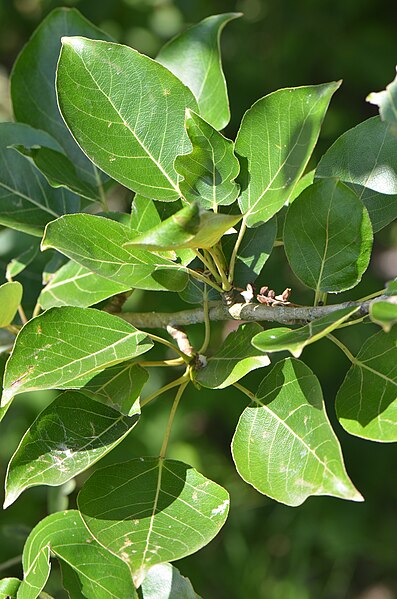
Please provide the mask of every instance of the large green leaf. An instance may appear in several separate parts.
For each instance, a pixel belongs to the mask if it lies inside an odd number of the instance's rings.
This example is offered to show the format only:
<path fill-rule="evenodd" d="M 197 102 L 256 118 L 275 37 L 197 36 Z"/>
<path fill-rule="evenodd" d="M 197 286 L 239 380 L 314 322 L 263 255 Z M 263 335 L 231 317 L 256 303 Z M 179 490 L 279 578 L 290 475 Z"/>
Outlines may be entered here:
<path fill-rule="evenodd" d="M 97 170 L 79 148 L 67 129 L 60 114 L 56 97 L 55 84 L 56 68 L 61 46 L 61 36 L 83 35 L 88 38 L 101 39 L 108 39 L 107 35 L 87 20 L 76 9 L 59 8 L 54 10 L 43 20 L 21 52 L 14 66 L 11 78 L 11 91 L 14 113 L 17 120 L 26 123 L 51 134 L 59 143 L 76 168 L 78 176 L 96 186 L 98 185 L 99 177 Z M 14 139 L 13 144 L 22 143 Z"/>
<path fill-rule="evenodd" d="M 182 558 L 193 553 L 210 542 L 224 524 L 229 509 L 229 496 L 226 490 L 203 476 L 186 464 L 173 460 L 148 457 L 136 459 L 98 470 L 88 479 L 78 496 L 79 509 L 88 528 L 101 545 L 125 561 L 130 568 L 136 587 L 141 584 L 149 568 L 157 564 Z"/>
<path fill-rule="evenodd" d="M 0 286 L 0 327 L 5 327 L 12 323 L 22 299 L 23 291 L 22 285 L 18 282 L 7 282 Z"/>
<path fill-rule="evenodd" d="M 305 169 L 318 138 L 322 122 L 332 96 L 339 86 L 341 82 L 333 82 L 328 84 L 282 89 L 270 94 L 259 100 L 245 113 L 236 140 L 236 153 L 240 159 L 242 192 L 239 201 L 240 208 L 246 219 L 247 225 L 251 227 L 269 220 L 283 205 L 288 200 Z"/>
<path fill-rule="evenodd" d="M 316 178 L 337 177 L 351 186 L 365 205 L 369 213 L 375 233 L 397 217 L 397 163 L 396 138 L 388 124 L 381 121 L 380 117 L 373 117 L 352 128 L 339 137 L 324 155 L 320 161 L 315 174 Z"/>
<path fill-rule="evenodd" d="M 324 406 L 321 388 L 318 380 L 309 368 L 301 361 L 289 358 L 276 364 L 260 385 L 250 405 L 245 409 L 240 418 L 232 442 L 232 454 L 238 471 L 241 477 L 263 494 L 291 506 L 299 506 L 311 495 L 330 495 L 355 501 L 362 501 L 362 497 L 355 488 L 346 474 L 340 446 L 328 420 Z"/>
<path fill-rule="evenodd" d="M 54 307 L 69 305 L 70 306 L 88 307 L 100 302 L 112 296 L 129 290 L 130 286 L 126 285 L 107 279 L 96 274 L 73 261 L 69 261 L 58 270 L 51 280 L 40 293 L 39 302 L 44 310 Z"/>
<path fill-rule="evenodd" d="M 240 16 L 240 13 L 226 13 L 208 17 L 173 39 L 164 46 L 159 53 L 156 60 L 173 72 L 185 85 L 191 89 L 197 100 L 201 116 L 216 129 L 223 129 L 228 123 L 230 119 L 230 112 L 226 84 L 221 64 L 220 47 L 220 37 L 222 30 L 227 23 Z"/>
<path fill-rule="evenodd" d="M 122 247 L 131 239 L 131 231 L 129 227 L 109 219 L 92 215 L 81 214 L 55 220 L 47 226 L 42 244 L 42 249 L 55 248 L 82 266 L 99 275 L 124 286 L 155 290 L 167 290 L 181 291 L 187 284 L 187 274 L 184 267 L 160 256 L 143 250 Z"/>
<path fill-rule="evenodd" d="M 23 565 L 25 574 L 31 568 L 35 560 L 44 547 L 50 546 L 52 552 L 58 559 L 62 566 L 66 563 L 67 573 L 71 567 L 75 574 L 74 589 L 78 589 L 79 595 L 70 595 L 74 598 L 84 597 L 88 599 L 136 599 L 137 597 L 128 568 L 123 562 L 100 546 L 89 533 L 76 509 L 52 514 L 48 516 L 37 525 L 30 534 L 25 545 L 23 555 Z M 66 580 L 68 591 L 70 579 L 67 575 Z"/>
<path fill-rule="evenodd" d="M 185 107 L 196 108 L 196 102 L 190 91 L 171 73 L 161 65 L 132 49 L 121 45 L 78 37 L 63 38 L 63 45 L 58 65 L 57 86 L 59 104 L 63 117 L 78 143 L 93 162 L 111 176 L 130 189 L 154 199 L 165 200 L 174 200 L 180 197 L 179 178 L 173 167 L 176 156 L 188 152 L 191 146 L 184 127 Z"/>
<path fill-rule="evenodd" d="M 255 369 L 264 367 L 270 364 L 268 356 L 263 354 L 252 346 L 251 342 L 253 337 L 257 335 L 263 330 L 259 324 L 255 323 L 249 323 L 240 326 L 237 330 L 229 335 L 221 348 L 215 355 L 208 358 L 206 366 L 202 369 L 198 370 L 195 378 L 197 382 L 206 387 L 213 388 L 223 388 L 231 385 L 242 378 L 247 374 Z"/>
<path fill-rule="evenodd" d="M 189 154 L 177 157 L 175 161 L 175 169 L 184 178 L 180 183 L 181 192 L 189 202 L 198 202 L 202 208 L 216 210 L 219 205 L 229 205 L 235 201 L 239 192 L 239 187 L 235 180 L 239 173 L 240 167 L 239 162 L 234 153 L 234 144 L 191 110 L 186 110 L 186 129 L 194 150 Z"/>
<path fill-rule="evenodd" d="M 394 303 L 387 301 L 378 300 L 371 303 L 370 308 L 369 314 L 372 321 L 381 326 L 386 333 L 389 332 L 394 325 L 397 324 L 397 302 Z"/>
<path fill-rule="evenodd" d="M 356 307 L 337 310 L 298 329 L 292 330 L 282 327 L 263 331 L 256 335 L 252 340 L 252 345 L 264 352 L 274 352 L 288 350 L 294 357 L 299 357 L 306 346 L 317 341 L 327 335 L 333 330 L 337 328 L 344 322 L 350 318 L 359 309 Z"/>
<path fill-rule="evenodd" d="M 17 595 L 17 599 L 35 599 L 39 596 L 47 581 L 50 573 L 50 549 L 48 544 L 46 545 L 42 545 L 29 562 L 23 560 L 24 572 L 24 578 L 19 587 Z"/>
<path fill-rule="evenodd" d="M 390 84 L 386 86 L 386 89 L 380 92 L 373 92 L 368 95 L 367 101 L 379 107 L 379 111 L 381 119 L 392 126 L 394 132 L 397 132 L 397 75 L 394 80 Z"/>
<path fill-rule="evenodd" d="M 336 293 L 353 287 L 359 282 L 369 263 L 373 237 L 371 223 L 366 209 L 351 189 L 336 179 L 321 179 L 305 189 L 289 208 L 284 226 L 284 243 L 288 260 L 294 273 L 304 284 L 318 292 L 329 292 Z"/>
<path fill-rule="evenodd" d="M 342 426 L 351 434 L 375 441 L 386 442 L 392 442 L 397 441 L 397 329 L 395 326 L 388 334 L 380 331 L 365 341 L 356 357 L 351 356 L 352 365 L 337 394 L 336 405 L 337 415 Z"/>
<path fill-rule="evenodd" d="M 260 274 L 272 251 L 276 237 L 277 231 L 277 223 L 276 216 L 262 225 L 248 229 L 245 232 L 237 253 L 234 271 L 234 284 L 243 288 L 249 283 L 253 283 Z M 230 259 L 236 240 L 233 236 L 228 236 L 221 239 L 226 256 Z"/>
<path fill-rule="evenodd" d="M 21 583 L 20 579 L 14 578 L 5 578 L 0 581 L 0 599 L 16 599 L 18 589 Z"/>
<path fill-rule="evenodd" d="M 154 343 L 144 333 L 117 317 L 97 310 L 74 307 L 63 307 L 51 309 L 28 322 L 19 333 L 12 353 L 8 361 L 4 378 L 4 386 L 2 405 L 6 405 L 15 395 L 29 390 L 50 389 L 70 389 L 83 387 L 97 374 L 109 366 L 128 360 L 149 350 Z"/>
<path fill-rule="evenodd" d="M 4 508 L 10 506 L 25 489 L 40 485 L 58 486 L 66 482 L 98 461 L 120 443 L 136 424 L 138 420 L 138 414 L 130 418 L 124 416 L 118 411 L 88 397 L 82 393 L 75 391 L 67 391 L 58 396 L 50 405 L 41 412 L 23 437 L 9 464 L 6 479 L 6 492 Z"/>
<path fill-rule="evenodd" d="M 167 563 L 163 563 L 152 567 L 148 572 L 142 584 L 142 595 L 143 599 L 201 599 L 195 592 L 189 579 L 181 575 L 178 569 L 171 564 Z"/>
<path fill-rule="evenodd" d="M 151 250 L 162 249 L 166 250 L 188 248 L 212 248 L 226 232 L 239 222 L 242 216 L 220 214 L 202 209 L 195 203 L 182 209 L 152 229 L 136 237 L 124 244 L 126 248 L 134 248 Z"/>
<path fill-rule="evenodd" d="M 58 150 L 58 144 L 42 131 L 37 131 L 26 125 L 15 123 L 0 123 L 0 224 L 37 236 L 41 236 L 45 225 L 50 221 L 65 213 L 78 211 L 80 207 L 80 201 L 78 197 L 66 190 L 52 188 L 36 168 L 10 146 L 17 144 L 40 144 L 52 146 Z"/>

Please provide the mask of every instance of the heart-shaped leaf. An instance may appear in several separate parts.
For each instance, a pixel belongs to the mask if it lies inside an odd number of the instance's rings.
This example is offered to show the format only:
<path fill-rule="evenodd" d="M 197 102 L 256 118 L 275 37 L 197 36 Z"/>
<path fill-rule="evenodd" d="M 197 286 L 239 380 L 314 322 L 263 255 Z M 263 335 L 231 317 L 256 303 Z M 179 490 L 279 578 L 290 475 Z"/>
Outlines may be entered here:
<path fill-rule="evenodd" d="M 178 569 L 170 563 L 164 563 L 152 567 L 148 572 L 142 584 L 142 593 L 143 599 L 201 599 L 195 592 L 189 579 L 181 575 Z"/>
<path fill-rule="evenodd" d="M 127 46 L 101 41 L 93 41 L 80 37 L 64 37 L 58 66 L 57 83 L 58 99 L 61 112 L 74 137 L 87 155 L 95 164 L 126 187 L 153 199 L 174 200 L 180 198 L 179 178 L 173 167 L 176 157 L 189 151 L 191 146 L 184 127 L 185 107 L 196 108 L 194 96 L 176 77 L 161 65 Z"/>
<path fill-rule="evenodd" d="M 240 159 L 242 192 L 239 201 L 240 208 L 245 217 L 247 226 L 251 227 L 269 220 L 285 204 L 304 171 L 318 138 L 322 122 L 333 94 L 338 88 L 341 82 L 334 82 L 327 84 L 283 89 L 272 93 L 257 101 L 244 115 L 236 141 L 236 153 Z"/>
<path fill-rule="evenodd" d="M 276 500 L 291 506 L 299 506 L 311 495 L 330 495 L 354 501 L 362 501 L 362 498 L 351 482 L 346 473 L 339 444 L 326 415 L 321 388 L 318 380 L 309 368 L 301 361 L 289 358 L 276 364 L 252 396 L 252 404 L 245 409 L 240 418 L 232 442 L 232 453 L 239 475 L 260 492 Z"/>
<path fill-rule="evenodd" d="M 97 310 L 72 307 L 53 308 L 31 320 L 23 327 L 18 336 L 12 353 L 8 361 L 4 378 L 4 386 L 2 405 L 6 405 L 14 396 L 27 390 L 52 389 L 70 389 L 83 387 L 97 374 L 110 366 L 130 359 L 151 349 L 153 343 L 144 333 L 117 317 Z"/>
<path fill-rule="evenodd" d="M 177 157 L 175 161 L 175 169 L 184 178 L 180 183 L 181 192 L 189 202 L 197 201 L 202 208 L 217 211 L 218 205 L 229 205 L 235 201 L 239 192 L 239 187 L 235 180 L 239 173 L 240 167 L 239 162 L 234 153 L 234 144 L 191 110 L 187 110 L 185 122 L 187 132 L 194 150 L 189 154 Z"/>
<path fill-rule="evenodd" d="M 239 327 L 236 331 L 230 334 L 221 348 L 215 355 L 208 358 L 206 366 L 202 369 L 197 371 L 195 379 L 198 383 L 206 387 L 213 388 L 224 388 L 231 385 L 242 378 L 247 374 L 255 369 L 264 367 L 269 365 L 270 361 L 268 357 L 255 349 L 251 344 L 253 337 L 257 336 L 263 329 L 258 323 L 248 323 Z"/>
<path fill-rule="evenodd" d="M 371 224 L 367 211 L 354 192 L 336 179 L 321 179 L 305 189 L 297 199 L 289 206 L 284 229 L 284 241 L 287 258 L 294 273 L 304 284 L 318 292 L 327 292 L 336 293 L 354 287 L 360 280 L 368 265 L 371 254 L 373 236 Z"/>
<path fill-rule="evenodd" d="M 379 300 L 372 303 L 371 302 L 369 314 L 372 321 L 381 326 L 386 333 L 390 332 L 391 328 L 397 323 L 397 303 L 386 301 Z"/>
<path fill-rule="evenodd" d="M 201 116 L 216 129 L 223 129 L 228 123 L 230 119 L 230 112 L 226 84 L 221 64 L 220 47 L 220 35 L 225 25 L 232 20 L 240 16 L 240 13 L 227 13 L 208 17 L 174 38 L 162 48 L 156 59 L 178 77 L 187 87 L 191 89 L 197 100 Z"/>
<path fill-rule="evenodd" d="M 226 490 L 203 476 L 186 464 L 172 460 L 148 457 L 140 458 L 98 470 L 88 479 L 78 496 L 79 509 L 88 528 L 99 543 L 128 564 L 136 587 L 140 586 L 150 567 L 160 563 L 176 560 L 191 554 L 210 542 L 219 531 L 226 519 L 229 506 L 229 496 Z"/>
<path fill-rule="evenodd" d="M 397 441 L 397 330 L 395 326 L 388 334 L 381 331 L 367 339 L 356 356 L 349 356 L 352 361 L 352 365 L 338 392 L 336 400 L 336 409 L 338 418 L 341 424 L 350 434 L 375 441 L 386 442 L 392 442 Z"/>
<path fill-rule="evenodd" d="M 22 285 L 18 282 L 7 282 L 0 286 L 0 327 L 5 327 L 12 323 L 22 299 L 23 291 Z"/>
<path fill-rule="evenodd" d="M 184 267 L 153 253 L 142 250 L 123 247 L 131 238 L 131 232 L 130 228 L 122 224 L 106 218 L 85 214 L 79 214 L 69 218 L 61 218 L 49 224 L 46 229 L 42 244 L 42 249 L 54 248 L 87 269 L 114 282 L 133 288 L 180 291 L 187 285 L 187 273 Z"/>
<path fill-rule="evenodd" d="M 23 437 L 9 464 L 6 479 L 6 493 L 4 508 L 10 506 L 25 489 L 40 485 L 58 486 L 66 482 L 98 461 L 118 445 L 137 423 L 139 415 L 129 418 L 122 415 L 117 411 L 76 391 L 68 391 L 60 395 L 47 407 L 39 415 Z"/>
<path fill-rule="evenodd" d="M 263 331 L 256 335 L 252 340 L 252 345 L 264 352 L 273 352 L 287 350 L 295 357 L 299 357 L 306 346 L 317 341 L 327 335 L 351 317 L 354 313 L 358 311 L 356 307 L 337 310 L 298 329 L 292 330 L 282 327 Z"/>
<path fill-rule="evenodd" d="M 397 75 L 394 80 L 390 84 L 386 86 L 386 89 L 380 92 L 373 92 L 368 95 L 367 101 L 379 107 L 379 111 L 381 119 L 392 126 L 394 131 L 397 132 Z"/>

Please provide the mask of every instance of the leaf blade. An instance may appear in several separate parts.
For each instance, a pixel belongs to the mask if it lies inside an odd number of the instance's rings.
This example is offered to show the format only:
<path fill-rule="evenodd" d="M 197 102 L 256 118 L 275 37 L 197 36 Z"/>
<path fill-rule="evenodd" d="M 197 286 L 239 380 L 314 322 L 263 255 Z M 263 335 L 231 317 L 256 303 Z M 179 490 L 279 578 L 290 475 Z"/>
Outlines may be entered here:
<path fill-rule="evenodd" d="M 6 282 L 0 286 L 0 327 L 5 327 L 12 323 L 22 299 L 23 291 L 22 285 L 18 282 Z"/>

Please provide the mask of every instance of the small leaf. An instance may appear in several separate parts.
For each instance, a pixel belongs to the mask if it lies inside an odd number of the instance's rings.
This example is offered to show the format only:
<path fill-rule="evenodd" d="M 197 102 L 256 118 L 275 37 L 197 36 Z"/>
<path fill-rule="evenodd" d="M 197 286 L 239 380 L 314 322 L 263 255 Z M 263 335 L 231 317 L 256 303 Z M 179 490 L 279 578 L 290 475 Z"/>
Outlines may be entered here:
<path fill-rule="evenodd" d="M 106 369 L 98 374 L 87 383 L 81 390 L 84 393 L 90 395 L 94 399 L 102 402 L 120 412 L 129 416 L 140 412 L 139 402 L 140 394 L 148 379 L 148 372 L 137 364 L 131 363 L 121 363 Z"/>
<path fill-rule="evenodd" d="M 222 69 L 220 51 L 220 35 L 225 25 L 232 20 L 240 16 L 240 13 L 227 13 L 208 17 L 171 40 L 162 48 L 156 59 L 178 77 L 185 85 L 191 89 L 197 100 L 201 116 L 214 127 L 219 130 L 224 128 L 230 120 L 230 114 L 226 83 Z"/>
<path fill-rule="evenodd" d="M 345 378 L 338 392 L 336 400 L 336 409 L 338 418 L 341 424 L 350 434 L 374 441 L 387 442 L 397 441 L 397 331 L 395 326 L 388 334 L 380 331 L 366 340 L 355 358 L 352 357 L 352 365 Z"/>
<path fill-rule="evenodd" d="M 385 90 L 380 92 L 373 92 L 368 95 L 367 101 L 379 107 L 379 111 L 381 119 L 392 126 L 395 132 L 397 129 L 397 75 L 394 80 L 388 85 L 387 85 Z"/>
<path fill-rule="evenodd" d="M 14 258 L 8 263 L 6 271 L 6 278 L 10 279 L 15 277 L 25 270 L 32 262 L 38 254 L 39 250 L 39 243 L 37 240 L 30 245 L 21 253 Z"/>
<path fill-rule="evenodd" d="M 154 199 L 170 201 L 180 198 L 179 178 L 173 167 L 175 157 L 190 150 L 190 144 L 184 126 L 185 107 L 197 108 L 194 96 L 176 77 L 161 65 L 127 46 L 101 41 L 93 41 L 80 37 L 64 37 L 58 66 L 57 83 L 58 100 L 61 112 L 74 137 L 89 158 L 104 171 L 128 188 Z"/>
<path fill-rule="evenodd" d="M 11 505 L 24 490 L 41 485 L 60 486 L 98 461 L 119 444 L 138 422 L 138 415 L 129 418 L 122 415 L 116 410 L 96 401 L 77 391 L 68 391 L 61 394 L 46 408 L 42 411 L 24 435 L 9 463 L 6 478 L 6 493 L 4 509 Z"/>
<path fill-rule="evenodd" d="M 64 307 L 51 309 L 31 320 L 21 329 L 6 367 L 2 405 L 6 405 L 15 395 L 29 390 L 50 389 L 67 389 L 80 388 L 87 384 L 94 376 L 108 367 L 142 354 L 151 349 L 153 343 L 144 333 L 117 317 L 97 310 L 72 307 Z"/>
<path fill-rule="evenodd" d="M 270 364 L 268 356 L 262 354 L 255 349 L 251 344 L 252 338 L 264 329 L 256 323 L 242 325 L 234 332 L 229 335 L 221 348 L 215 355 L 208 358 L 207 365 L 202 369 L 197 371 L 195 379 L 198 383 L 206 387 L 213 388 L 224 388 L 233 384 L 255 369 L 264 367 Z"/>
<path fill-rule="evenodd" d="M 189 154 L 177 157 L 175 161 L 175 169 L 184 178 L 180 183 L 181 192 L 190 203 L 197 201 L 202 208 L 216 210 L 219 205 L 229 205 L 235 201 L 239 192 L 239 187 L 235 180 L 239 173 L 240 168 L 238 160 L 234 153 L 234 144 L 191 110 L 187 110 L 185 122 L 187 132 L 194 150 Z"/>
<path fill-rule="evenodd" d="M 31 568 L 37 555 L 42 551 L 43 546 L 51 546 L 51 552 L 59 559 L 62 569 L 65 564 L 68 572 L 70 567 L 75 573 L 74 582 L 80 593 L 76 598 L 80 596 L 90 599 L 138 599 L 128 569 L 123 562 L 104 549 L 92 537 L 84 525 L 78 510 L 70 510 L 52 514 L 44 519 L 33 529 L 26 542 L 23 554 L 23 565 L 25 574 Z M 67 590 L 69 590 L 70 577 L 67 576 L 65 581 Z"/>
<path fill-rule="evenodd" d="M 34 165 L 30 164 L 27 160 L 9 146 L 17 144 L 42 144 L 59 149 L 58 143 L 45 133 L 19 123 L 0 123 L 0 224 L 32 235 L 41 237 L 45 226 L 48 222 L 66 213 L 72 213 L 78 211 L 80 207 L 80 202 L 79 198 L 67 190 L 61 189 L 56 190 L 50 186 Z"/>
<path fill-rule="evenodd" d="M 259 100 L 245 113 L 236 140 L 236 153 L 240 159 L 242 192 L 239 201 L 240 208 L 249 228 L 267 221 L 280 210 L 291 195 L 305 169 L 318 138 L 322 122 L 333 94 L 338 89 L 340 81 L 327 84 L 278 90 Z"/>
<path fill-rule="evenodd" d="M 396 139 L 391 130 L 391 126 L 381 121 L 379 117 L 373 117 L 352 128 L 339 137 L 323 156 L 319 163 L 315 173 L 316 178 L 338 177 L 342 181 L 350 185 L 366 207 L 370 216 L 374 232 L 376 232 L 394 220 L 397 216 L 397 164 Z"/>
<path fill-rule="evenodd" d="M 321 179 L 305 189 L 297 199 L 289 206 L 284 229 L 284 241 L 287 257 L 294 274 L 307 286 L 317 291 L 337 293 L 355 286 L 360 280 L 368 265 L 371 254 L 373 236 L 370 220 L 367 211 L 354 192 L 336 179 Z"/>
<path fill-rule="evenodd" d="M 189 276 L 188 283 L 184 289 L 178 294 L 184 302 L 192 304 L 198 304 L 202 305 L 204 296 L 204 288 L 205 284 L 191 276 Z M 215 289 L 206 285 L 207 289 L 207 299 L 210 301 L 219 301 L 220 297 L 219 292 Z M 197 263 L 198 268 L 202 267 L 198 259 L 196 263 L 192 264 L 192 268 L 194 269 Z"/>
<path fill-rule="evenodd" d="M 22 299 L 23 289 L 22 285 L 18 282 L 7 282 L 0 286 L 0 327 L 5 327 L 12 323 Z"/>
<path fill-rule="evenodd" d="M 386 333 L 390 332 L 391 328 L 397 323 L 397 303 L 394 303 L 387 301 L 378 300 L 371 303 L 369 313 L 371 320 L 377 324 L 381 326 Z"/>
<path fill-rule="evenodd" d="M 234 226 L 241 218 L 241 216 L 226 215 L 200 209 L 197 203 L 195 203 L 182 209 L 170 217 L 154 228 L 136 237 L 124 244 L 124 247 L 132 249 L 134 248 L 151 250 L 162 249 L 166 250 L 188 248 L 210 248 L 214 246 L 226 232 Z"/>
<path fill-rule="evenodd" d="M 39 298 L 39 302 L 42 308 L 46 310 L 52 307 L 69 306 L 88 307 L 98 303 L 112 296 L 129 290 L 130 286 L 115 282 L 100 276 L 87 269 L 73 261 L 68 261 L 65 265 L 60 268 L 41 292 Z"/>
<path fill-rule="evenodd" d="M 306 346 L 317 341 L 327 335 L 351 317 L 359 309 L 356 307 L 337 310 L 298 329 L 292 330 L 282 327 L 263 331 L 256 335 L 252 340 L 252 345 L 264 352 L 274 352 L 287 350 L 294 356 L 298 358 Z"/>
<path fill-rule="evenodd" d="M 301 361 L 290 358 L 277 363 L 260 385 L 251 403 L 243 412 L 238 423 L 232 442 L 232 454 L 240 476 L 260 492 L 276 500 L 291 506 L 299 506 L 311 495 L 329 495 L 355 501 L 362 501 L 362 497 L 352 484 L 346 473 L 339 443 L 328 420 L 324 406 L 321 388 L 318 380 L 309 368 Z"/>
<path fill-rule="evenodd" d="M 201 599 L 195 592 L 189 579 L 181 575 L 178 569 L 169 563 L 163 563 L 152 567 L 148 572 L 145 579 L 142 584 L 142 595 L 143 599 Z"/>
<path fill-rule="evenodd" d="M 88 479 L 78 496 L 78 504 L 87 527 L 100 544 L 125 561 L 129 567 L 136 587 L 140 586 L 149 569 L 157 564 L 182 558 L 193 553 L 210 542 L 219 531 L 226 519 L 229 506 L 229 496 L 226 490 L 203 476 L 186 464 L 172 460 L 156 458 L 140 458 L 98 470 Z"/>
<path fill-rule="evenodd" d="M 385 295 L 390 295 L 388 296 L 397 295 L 397 278 L 393 280 L 387 282 L 386 286 Z"/>
<path fill-rule="evenodd" d="M 20 579 L 14 578 L 5 578 L 0 581 L 0 599 L 16 599 L 18 589 L 21 583 Z"/>
<path fill-rule="evenodd" d="M 166 290 L 181 291 L 187 284 L 187 273 L 184 267 L 155 254 L 142 250 L 122 247 L 132 238 L 130 228 L 122 224 L 106 218 L 85 214 L 79 214 L 69 218 L 58 219 L 47 226 L 42 244 L 42 249 L 55 248 L 82 266 L 99 275 L 122 285 L 127 285 L 131 288 L 138 288 L 154 290 Z"/>
<path fill-rule="evenodd" d="M 44 545 L 40 549 L 28 563 L 23 562 L 24 568 L 24 578 L 19 587 L 17 594 L 17 599 L 36 599 L 39 595 L 47 582 L 50 572 L 50 550 L 49 545 Z"/>

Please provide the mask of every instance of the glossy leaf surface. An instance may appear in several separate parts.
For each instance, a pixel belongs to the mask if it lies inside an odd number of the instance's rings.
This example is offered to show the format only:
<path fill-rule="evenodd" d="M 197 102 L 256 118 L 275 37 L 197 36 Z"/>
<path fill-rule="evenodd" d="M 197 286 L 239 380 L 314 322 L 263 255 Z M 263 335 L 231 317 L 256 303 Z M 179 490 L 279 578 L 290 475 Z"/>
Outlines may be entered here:
<path fill-rule="evenodd" d="M 8 326 L 13 320 L 17 312 L 18 307 L 21 303 L 23 292 L 23 286 L 18 282 L 7 282 L 0 286 L 0 327 Z"/>
<path fill-rule="evenodd" d="M 99 543 L 127 563 L 131 571 L 136 586 L 140 585 L 150 567 L 160 563 L 176 560 L 193 553 L 208 543 L 219 531 L 226 519 L 229 506 L 229 496 L 226 490 L 203 476 L 186 464 L 171 459 L 140 458 L 98 470 L 87 481 L 78 496 L 78 505 L 87 526 Z"/>
<path fill-rule="evenodd" d="M 142 593 L 143 599 L 201 599 L 195 592 L 189 579 L 181 575 L 178 569 L 171 564 L 167 563 L 163 563 L 152 567 L 148 572 L 146 577 L 142 584 Z"/>
<path fill-rule="evenodd" d="M 220 47 L 220 37 L 222 30 L 227 23 L 240 16 L 240 13 L 227 13 L 208 17 L 171 40 L 161 50 L 156 60 L 173 72 L 195 95 L 201 116 L 216 129 L 223 129 L 228 123 L 230 119 L 230 112 L 226 84 L 221 65 Z"/>
<path fill-rule="evenodd" d="M 257 101 L 244 115 L 236 141 L 236 150 L 241 166 L 240 180 L 242 191 L 239 200 L 239 205 L 249 227 L 268 221 L 286 202 L 304 171 L 318 138 L 322 122 L 333 94 L 339 88 L 339 81 L 322 85 L 283 89 L 272 93 Z"/>
<path fill-rule="evenodd" d="M 379 111 L 381 119 L 393 127 L 394 132 L 397 132 L 397 75 L 394 80 L 390 84 L 386 86 L 386 89 L 380 92 L 373 92 L 368 95 L 367 101 L 379 107 Z"/>
<path fill-rule="evenodd" d="M 294 273 L 304 284 L 318 292 L 329 292 L 336 293 L 354 287 L 360 280 L 368 265 L 371 254 L 373 234 L 370 220 L 367 211 L 354 192 L 336 179 L 321 179 L 305 189 L 289 208 L 284 226 L 284 241 L 287 258 Z"/>
<path fill-rule="evenodd" d="M 39 596 L 47 581 L 50 573 L 50 549 L 48 544 L 46 545 L 42 545 L 32 558 L 30 562 L 25 564 L 23 559 L 24 573 L 24 577 L 18 590 L 17 599 L 35 599 Z"/>
<path fill-rule="evenodd" d="M 326 415 L 321 388 L 318 380 L 312 372 L 303 362 L 293 359 L 287 359 L 276 364 L 260 385 L 250 406 L 245 409 L 240 418 L 232 443 L 233 458 L 240 476 L 260 492 L 276 500 L 291 506 L 298 506 L 312 495 L 330 495 L 359 502 L 363 499 L 351 482 L 346 473 L 339 444 Z"/>
<path fill-rule="evenodd" d="M 14 578 L 5 578 L 0 581 L 0 599 L 16 599 L 18 589 L 21 583 L 20 579 Z"/>

